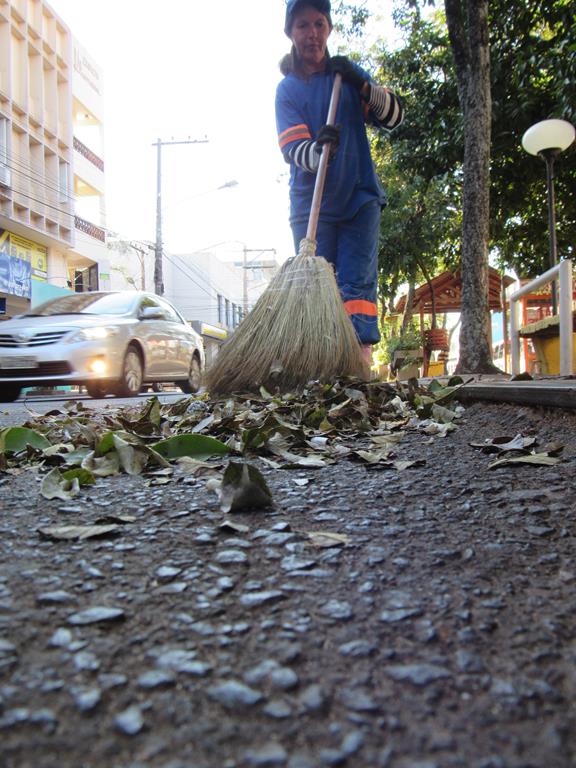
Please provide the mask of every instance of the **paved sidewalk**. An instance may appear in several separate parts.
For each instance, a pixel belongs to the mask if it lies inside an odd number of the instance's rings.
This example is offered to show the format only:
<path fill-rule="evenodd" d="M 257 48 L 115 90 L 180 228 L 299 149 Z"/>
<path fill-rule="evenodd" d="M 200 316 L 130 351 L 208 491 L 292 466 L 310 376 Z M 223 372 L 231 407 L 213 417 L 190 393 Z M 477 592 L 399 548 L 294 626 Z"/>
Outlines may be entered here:
<path fill-rule="evenodd" d="M 576 377 L 548 376 L 541 375 L 530 380 L 512 380 L 508 374 L 491 375 L 468 374 L 461 377 L 467 382 L 460 391 L 458 396 L 460 400 L 469 402 L 484 401 L 521 404 L 542 407 L 576 408 Z M 446 382 L 449 377 L 438 377 L 440 381 Z M 430 380 L 420 380 L 425 382 Z"/>

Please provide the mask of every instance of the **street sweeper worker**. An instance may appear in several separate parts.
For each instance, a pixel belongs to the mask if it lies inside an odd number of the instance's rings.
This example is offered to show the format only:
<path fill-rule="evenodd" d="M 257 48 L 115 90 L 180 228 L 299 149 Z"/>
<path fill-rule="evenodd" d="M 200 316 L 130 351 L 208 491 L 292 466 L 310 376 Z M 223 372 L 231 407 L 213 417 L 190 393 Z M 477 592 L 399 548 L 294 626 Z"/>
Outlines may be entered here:
<path fill-rule="evenodd" d="M 292 42 L 291 52 L 282 59 L 280 66 L 283 77 L 277 88 L 275 109 L 279 144 L 285 159 L 290 165 L 290 222 L 296 249 L 306 234 L 315 181 L 323 144 L 330 143 L 330 158 L 317 232 L 317 253 L 334 266 L 338 285 L 344 304 L 354 326 L 366 360 L 371 360 L 371 347 L 379 341 L 377 303 L 378 242 L 381 210 L 387 198 L 374 168 L 366 131 L 366 124 L 391 130 L 401 123 L 403 115 L 401 102 L 392 91 L 373 82 L 368 73 L 345 56 L 330 57 L 326 45 L 332 29 L 330 0 L 288 0 L 286 8 L 285 32 Z M 325 125 L 335 72 L 342 75 L 342 88 L 334 125 Z"/>

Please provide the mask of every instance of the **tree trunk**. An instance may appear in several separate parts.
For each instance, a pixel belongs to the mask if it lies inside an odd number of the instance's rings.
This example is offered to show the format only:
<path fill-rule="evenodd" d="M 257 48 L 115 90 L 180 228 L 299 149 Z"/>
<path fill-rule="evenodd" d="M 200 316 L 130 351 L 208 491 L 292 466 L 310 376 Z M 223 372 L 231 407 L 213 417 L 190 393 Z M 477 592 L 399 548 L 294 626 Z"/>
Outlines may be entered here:
<path fill-rule="evenodd" d="M 457 372 L 487 373 L 496 371 L 491 359 L 489 343 L 488 262 L 489 222 L 489 183 L 491 113 L 490 60 L 488 21 L 488 0 L 445 0 L 445 5 L 449 36 L 457 74 L 459 97 L 464 119 L 463 217 L 461 255 L 462 293 L 460 351 Z"/>
<path fill-rule="evenodd" d="M 408 291 L 406 299 L 405 306 L 400 329 L 400 335 L 403 336 L 407 333 L 409 325 L 411 321 L 413 312 L 413 306 L 415 291 L 415 281 L 411 276 L 408 286 Z"/>

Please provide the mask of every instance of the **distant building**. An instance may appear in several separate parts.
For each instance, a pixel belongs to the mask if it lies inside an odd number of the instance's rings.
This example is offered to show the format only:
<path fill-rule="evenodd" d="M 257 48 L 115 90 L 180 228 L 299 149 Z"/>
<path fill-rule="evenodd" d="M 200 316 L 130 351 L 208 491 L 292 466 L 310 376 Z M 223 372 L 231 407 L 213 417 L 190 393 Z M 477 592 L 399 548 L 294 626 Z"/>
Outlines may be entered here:
<path fill-rule="evenodd" d="M 10 317 L 61 292 L 109 289 L 109 267 L 105 227 L 103 109 L 102 76 L 98 66 L 75 39 L 67 26 L 43 0 L 1 0 L 0 5 L 0 317 Z"/>
<path fill-rule="evenodd" d="M 165 295 L 203 337 L 209 363 L 220 345 L 239 324 L 244 316 L 245 296 L 251 297 L 246 309 L 250 309 L 268 284 L 273 273 L 278 267 L 277 261 L 266 261 L 267 268 L 245 269 L 242 263 L 235 264 L 218 259 L 213 253 L 201 252 L 185 255 L 165 255 L 163 269 L 165 284 Z"/>

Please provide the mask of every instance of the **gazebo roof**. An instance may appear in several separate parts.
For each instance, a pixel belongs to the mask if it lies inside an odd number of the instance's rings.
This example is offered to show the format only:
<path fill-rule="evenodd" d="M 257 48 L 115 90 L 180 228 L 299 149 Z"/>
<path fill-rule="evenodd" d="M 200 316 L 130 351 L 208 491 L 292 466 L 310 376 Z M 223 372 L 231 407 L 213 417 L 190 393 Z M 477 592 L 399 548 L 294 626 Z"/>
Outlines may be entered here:
<path fill-rule="evenodd" d="M 435 298 L 435 308 L 437 313 L 454 312 L 461 312 L 461 270 L 454 272 L 446 271 L 431 280 Z M 502 276 L 496 269 L 489 267 L 489 283 L 488 290 L 490 310 L 502 310 L 502 283 L 506 287 L 514 283 L 514 279 L 506 275 Z M 429 284 L 425 283 L 415 289 L 413 308 L 415 313 L 428 314 L 432 313 L 432 296 Z M 407 296 L 403 295 L 398 301 L 395 307 L 395 312 L 400 313 L 404 312 Z"/>

